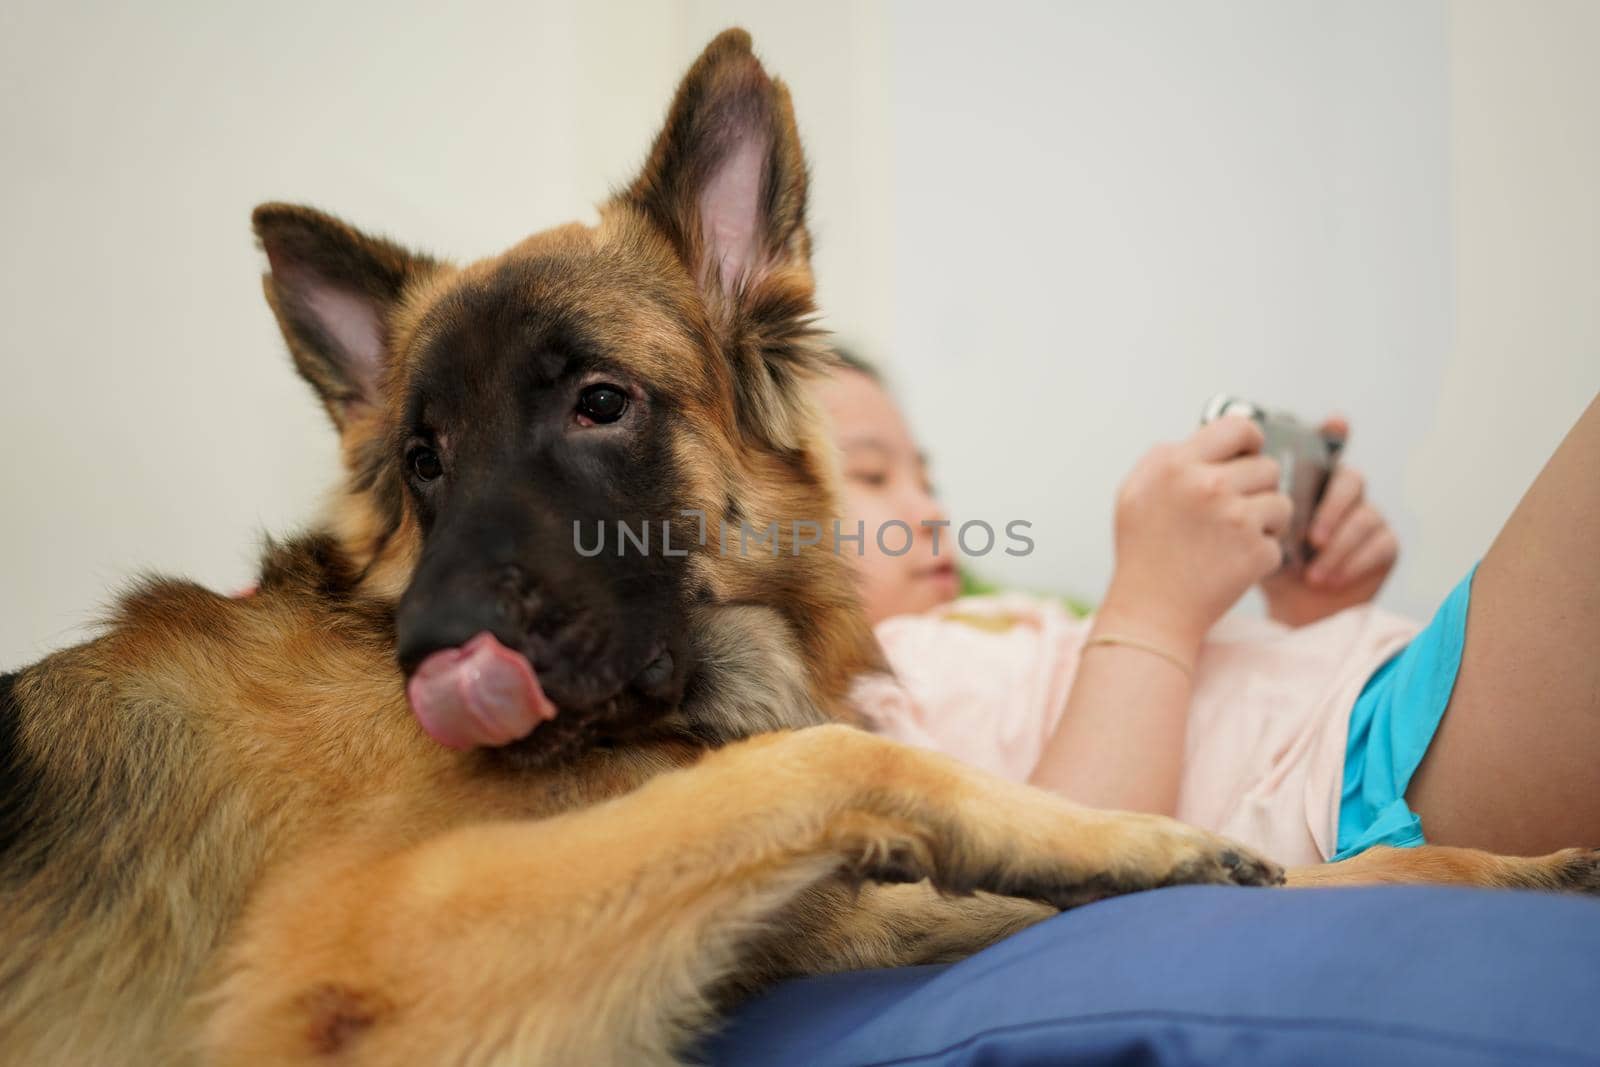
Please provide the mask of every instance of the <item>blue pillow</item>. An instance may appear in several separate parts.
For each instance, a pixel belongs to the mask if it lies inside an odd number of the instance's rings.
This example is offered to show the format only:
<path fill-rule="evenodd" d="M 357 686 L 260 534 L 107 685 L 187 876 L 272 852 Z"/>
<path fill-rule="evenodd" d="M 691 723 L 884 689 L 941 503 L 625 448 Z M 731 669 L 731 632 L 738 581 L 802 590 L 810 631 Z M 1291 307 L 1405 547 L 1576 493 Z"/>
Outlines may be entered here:
<path fill-rule="evenodd" d="M 1600 902 L 1575 897 L 1448 888 L 1395 887 L 1342 890 L 1169 889 L 1113 899 L 1058 916 L 958 964 L 863 972 L 792 982 L 745 1007 L 702 1052 L 709 1064 L 772 1067 L 1155 1065 L 1293 1065 L 1297 1067 L 1600 1064 Z"/>

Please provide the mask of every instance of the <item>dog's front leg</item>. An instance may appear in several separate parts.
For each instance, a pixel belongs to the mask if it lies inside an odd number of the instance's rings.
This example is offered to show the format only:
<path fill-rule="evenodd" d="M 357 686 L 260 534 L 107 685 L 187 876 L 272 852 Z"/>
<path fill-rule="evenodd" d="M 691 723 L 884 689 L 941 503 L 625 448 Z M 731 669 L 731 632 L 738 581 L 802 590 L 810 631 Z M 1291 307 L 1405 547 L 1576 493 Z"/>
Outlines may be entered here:
<path fill-rule="evenodd" d="M 1042 792 L 990 778 L 950 760 L 843 727 L 821 727 L 740 742 L 605 804 L 539 821 L 473 825 L 366 863 L 350 854 L 296 867 L 290 879 L 257 895 L 214 999 L 204 1042 L 215 1062 L 269 1064 L 340 1058 L 345 1063 L 666 1064 L 712 1013 L 711 994 L 753 961 L 748 952 L 796 899 L 817 885 L 839 880 L 931 881 L 946 892 L 993 891 L 1064 906 L 1117 892 L 1183 882 L 1271 883 L 1279 871 L 1223 840 L 1166 819 L 1083 810 Z"/>
<path fill-rule="evenodd" d="M 782 978 L 873 968 L 951 962 L 962 959 L 1060 911 L 1057 907 L 1030 900 L 981 892 L 959 896 L 940 892 L 929 883 L 856 885 L 833 881 L 817 885 L 798 897 L 750 947 L 748 960 L 721 993 L 725 1000 L 738 1000 Z"/>
<path fill-rule="evenodd" d="M 1408 848 L 1374 847 L 1348 860 L 1288 871 L 1287 882 L 1290 887 L 1330 887 L 1389 884 L 1433 884 L 1600 894 L 1600 849 L 1572 848 L 1537 857 L 1504 856 L 1468 848 L 1428 845 Z"/>

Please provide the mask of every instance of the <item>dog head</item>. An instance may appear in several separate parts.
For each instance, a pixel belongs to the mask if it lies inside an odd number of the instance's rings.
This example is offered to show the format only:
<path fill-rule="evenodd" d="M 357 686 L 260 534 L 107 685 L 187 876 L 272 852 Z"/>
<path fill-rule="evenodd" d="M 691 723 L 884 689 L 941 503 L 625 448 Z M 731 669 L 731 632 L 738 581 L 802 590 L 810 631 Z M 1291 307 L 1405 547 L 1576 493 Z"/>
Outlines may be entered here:
<path fill-rule="evenodd" d="M 459 267 L 406 250 L 311 209 L 270 203 L 257 209 L 253 224 L 269 261 L 265 289 L 300 373 L 315 387 L 340 433 L 348 477 L 331 517 L 336 538 L 361 571 L 363 592 L 397 601 L 398 659 L 416 687 L 438 667 L 470 658 L 489 673 L 487 697 L 536 702 L 553 721 L 534 731 L 528 744 L 553 751 L 608 732 L 624 733 L 683 705 L 697 678 L 696 614 L 720 604 L 767 605 L 791 632 L 816 700 L 825 707 L 877 656 L 841 559 L 828 546 L 796 544 L 794 522 L 828 524 L 834 515 L 829 451 L 805 395 L 806 382 L 830 360 L 814 332 L 804 161 L 786 88 L 766 75 L 742 30 L 718 36 L 687 73 L 639 177 L 602 206 L 598 226 L 567 225 L 529 237 L 500 256 Z M 740 532 L 772 533 L 779 537 L 751 548 Z"/>

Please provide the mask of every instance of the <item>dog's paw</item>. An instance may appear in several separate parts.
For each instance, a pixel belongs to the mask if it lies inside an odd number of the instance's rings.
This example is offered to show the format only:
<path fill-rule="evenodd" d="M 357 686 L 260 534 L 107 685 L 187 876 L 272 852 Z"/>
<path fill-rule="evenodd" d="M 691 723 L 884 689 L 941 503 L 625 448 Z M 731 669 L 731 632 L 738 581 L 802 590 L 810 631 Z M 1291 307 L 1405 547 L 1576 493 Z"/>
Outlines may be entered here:
<path fill-rule="evenodd" d="M 1050 883 L 1044 893 L 1029 894 L 1063 909 L 1108 897 L 1140 891 L 1182 885 L 1276 886 L 1284 883 L 1283 867 L 1232 841 L 1163 817 L 1139 815 L 1113 815 L 1121 831 L 1114 851 L 1098 869 L 1078 870 L 1072 881 Z"/>
<path fill-rule="evenodd" d="M 1555 883 L 1553 888 L 1559 891 L 1581 893 L 1600 896 L 1600 849 L 1570 848 L 1555 854 L 1556 861 L 1552 873 Z"/>
<path fill-rule="evenodd" d="M 1255 854 L 1241 846 L 1219 839 L 1213 844 L 1200 848 L 1194 856 L 1181 862 L 1173 868 L 1163 885 L 1202 884 L 1216 884 L 1255 887 L 1284 885 L 1285 873 L 1282 866 Z"/>
<path fill-rule="evenodd" d="M 1204 830 L 1163 817 L 1151 816 L 1133 816 L 1144 822 L 1139 848 L 1127 857 L 1136 870 L 1131 879 L 1139 889 L 1184 885 L 1274 886 L 1283 884 L 1285 875 L 1282 867 L 1236 842 Z"/>

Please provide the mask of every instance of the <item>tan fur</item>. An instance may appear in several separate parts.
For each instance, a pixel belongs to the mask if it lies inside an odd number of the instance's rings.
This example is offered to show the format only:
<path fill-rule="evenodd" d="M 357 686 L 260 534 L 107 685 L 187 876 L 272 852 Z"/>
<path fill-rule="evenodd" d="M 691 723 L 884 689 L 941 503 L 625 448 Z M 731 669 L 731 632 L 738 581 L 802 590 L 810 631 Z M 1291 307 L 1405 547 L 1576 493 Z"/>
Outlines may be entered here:
<path fill-rule="evenodd" d="M 340 433 L 348 477 L 313 533 L 266 552 L 257 596 L 233 601 L 184 582 L 149 581 L 124 597 L 100 638 L 9 677 L 15 738 L 0 815 L 0 907 L 0 1062 L 33 1065 L 216 1063 L 666 1064 L 727 1003 L 788 975 L 957 958 L 1062 907 L 1127 890 L 1184 882 L 1273 882 L 1278 870 L 1226 841 L 1161 818 L 1089 811 L 851 728 L 850 682 L 884 666 L 839 557 L 824 548 L 746 557 L 699 550 L 691 562 L 705 598 L 689 617 L 704 683 L 693 699 L 626 747 L 596 748 L 558 767 L 531 769 L 500 752 L 455 753 L 429 741 L 412 718 L 395 661 L 394 608 L 420 558 L 419 522 L 386 468 L 413 354 L 469 291 L 530 263 L 541 268 L 526 298 L 585 317 L 640 379 L 671 396 L 682 416 L 671 447 L 682 480 L 677 502 L 718 517 L 733 502 L 755 523 L 834 515 L 831 459 L 803 386 L 827 361 L 813 333 L 803 164 L 785 89 L 767 79 L 740 30 L 717 38 L 690 72 L 640 179 L 604 207 L 598 227 L 567 226 L 527 239 L 499 257 L 463 267 L 413 255 L 309 210 L 268 204 L 256 221 L 282 235 L 337 228 L 386 313 L 384 403 L 375 405 L 296 332 L 281 277 L 266 284 L 300 371 L 318 387 Z M 730 87 L 754 93 L 777 178 L 757 269 L 724 286 L 705 248 L 674 140 L 699 122 L 693 108 Z M 1296 874 L 1297 883 L 1427 877 L 1490 884 L 1575 884 L 1573 856 L 1530 862 L 1421 852 Z"/>
<path fill-rule="evenodd" d="M 384 1015 L 343 1050 L 354 1062 L 661 1063 L 710 1016 L 713 990 L 749 964 L 743 949 L 807 891 L 845 878 L 932 878 L 935 885 L 960 893 L 981 887 L 1066 905 L 1119 887 L 1221 875 L 1214 840 L 1168 821 L 1083 811 L 1021 787 L 991 782 L 953 762 L 890 744 L 851 728 L 834 726 L 751 739 L 711 755 L 689 772 L 661 776 L 619 799 L 552 818 L 475 824 L 379 859 L 357 845 L 292 870 L 262 890 L 241 934 L 206 1037 L 222 1062 L 279 1063 L 304 1058 L 308 1033 L 328 1030 L 305 992 L 332 985 L 362 1003 L 385 1004 Z M 852 966 L 895 960 L 894 945 L 856 946 Z M 824 949 L 809 969 L 837 969 Z M 744 975 L 740 984 L 763 984 L 779 974 Z M 961 922 L 966 913 L 947 908 L 941 918 Z M 959 951 L 971 951 L 969 920 Z"/>
<path fill-rule="evenodd" d="M 1468 848 L 1433 846 L 1399 849 L 1379 845 L 1345 861 L 1289 870 L 1286 884 L 1300 888 L 1398 884 L 1455 884 L 1488 888 L 1600 893 L 1600 849 L 1569 848 L 1538 857 L 1503 856 Z"/>

